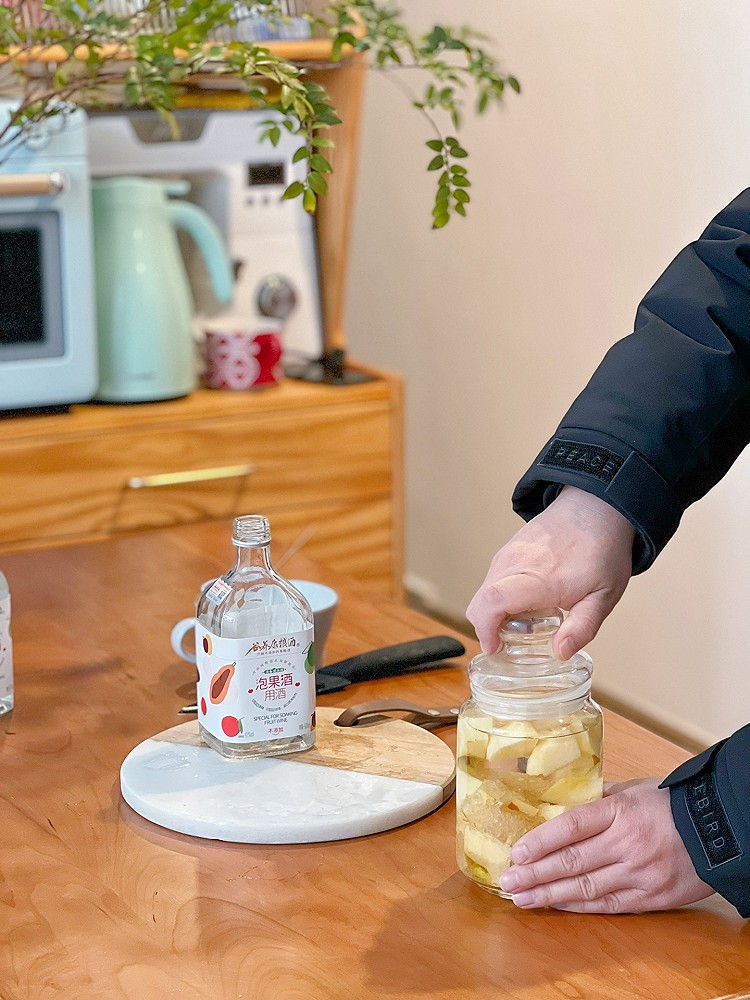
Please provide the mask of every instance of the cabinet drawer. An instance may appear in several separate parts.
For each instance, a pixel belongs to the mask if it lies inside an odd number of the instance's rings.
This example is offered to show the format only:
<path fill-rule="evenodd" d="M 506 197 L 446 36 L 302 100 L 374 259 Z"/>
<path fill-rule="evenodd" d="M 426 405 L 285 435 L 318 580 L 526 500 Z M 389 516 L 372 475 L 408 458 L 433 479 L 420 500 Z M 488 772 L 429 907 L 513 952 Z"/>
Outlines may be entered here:
<path fill-rule="evenodd" d="M 271 513 L 313 504 L 339 503 L 386 495 L 391 491 L 391 416 L 388 404 L 375 402 L 261 415 L 250 420 L 235 418 L 186 423 L 164 421 L 147 427 L 115 429 L 102 436 L 74 436 L 0 443 L 0 467 L 5 487 L 0 493 L 0 544 L 8 547 L 15 543 L 87 536 L 228 516 L 249 510 Z"/>

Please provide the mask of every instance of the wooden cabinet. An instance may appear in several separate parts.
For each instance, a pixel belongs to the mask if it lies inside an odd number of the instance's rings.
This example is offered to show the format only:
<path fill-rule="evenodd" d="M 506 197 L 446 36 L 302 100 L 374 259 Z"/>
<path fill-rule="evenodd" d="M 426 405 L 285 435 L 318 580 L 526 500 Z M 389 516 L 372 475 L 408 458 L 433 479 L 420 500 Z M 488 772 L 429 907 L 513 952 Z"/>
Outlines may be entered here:
<path fill-rule="evenodd" d="M 280 546 L 299 545 L 315 559 L 368 582 L 381 591 L 400 598 L 403 554 L 402 480 L 402 401 L 399 377 L 373 370 L 371 381 L 349 386 L 317 385 L 288 379 L 277 386 L 257 392 L 198 391 L 179 401 L 123 406 L 81 405 L 66 414 L 9 418 L 0 422 L 0 550 L 62 545 L 107 537 L 117 533 L 257 512 L 268 516 Z"/>

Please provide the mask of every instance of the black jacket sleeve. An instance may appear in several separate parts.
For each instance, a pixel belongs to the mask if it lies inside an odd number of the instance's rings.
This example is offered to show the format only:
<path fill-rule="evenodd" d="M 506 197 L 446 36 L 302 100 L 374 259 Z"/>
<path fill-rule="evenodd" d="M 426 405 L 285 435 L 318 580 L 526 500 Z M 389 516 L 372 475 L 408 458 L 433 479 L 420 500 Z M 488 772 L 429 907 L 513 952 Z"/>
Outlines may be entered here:
<path fill-rule="evenodd" d="M 602 498 L 624 514 L 637 528 L 633 565 L 635 574 L 648 568 L 674 532 L 686 507 L 706 493 L 726 472 L 750 439 L 750 188 L 742 193 L 711 222 L 700 238 L 681 252 L 639 304 L 634 332 L 613 346 L 514 492 L 513 508 L 528 521 L 555 498 L 564 484 L 572 484 Z"/>
<path fill-rule="evenodd" d="M 750 770 L 748 763 L 750 752 L 750 724 L 730 737 L 684 763 L 665 779 L 661 787 L 669 787 L 673 819 L 699 877 L 735 906 L 743 917 L 750 917 L 750 814 L 747 809 L 750 798 Z"/>

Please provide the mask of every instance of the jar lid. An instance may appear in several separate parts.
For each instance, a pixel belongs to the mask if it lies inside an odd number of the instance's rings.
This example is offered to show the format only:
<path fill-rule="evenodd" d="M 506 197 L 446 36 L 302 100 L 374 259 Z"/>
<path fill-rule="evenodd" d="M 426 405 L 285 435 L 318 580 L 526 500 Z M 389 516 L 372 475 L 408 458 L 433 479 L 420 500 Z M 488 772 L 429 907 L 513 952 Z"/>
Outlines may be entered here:
<path fill-rule="evenodd" d="M 564 620 L 564 614 L 559 608 L 526 611 L 504 621 L 499 631 L 501 645 L 493 654 L 480 654 L 473 658 L 469 666 L 469 676 L 473 697 L 488 712 L 512 718 L 535 718 L 545 713 L 552 713 L 556 707 L 585 696 L 590 689 L 593 665 L 590 657 L 582 651 L 565 661 L 557 660 L 552 651 L 551 642 Z"/>

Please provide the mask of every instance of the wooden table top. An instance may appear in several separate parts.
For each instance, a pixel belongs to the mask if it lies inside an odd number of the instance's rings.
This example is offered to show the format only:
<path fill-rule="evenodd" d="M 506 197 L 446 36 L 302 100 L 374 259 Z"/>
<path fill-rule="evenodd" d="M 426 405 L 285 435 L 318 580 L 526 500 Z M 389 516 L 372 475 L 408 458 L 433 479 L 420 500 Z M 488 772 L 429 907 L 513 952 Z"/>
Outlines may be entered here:
<path fill-rule="evenodd" d="M 228 568 L 233 560 L 229 524 L 203 524 L 138 534 L 91 545 L 0 556 L 12 593 L 17 708 L 0 721 L 0 999 L 5 1000 L 164 1000 L 337 1000 L 431 998 L 442 1000 L 623 1000 L 693 1000 L 750 997 L 750 925 L 719 897 L 670 913 L 610 917 L 518 909 L 470 884 L 455 868 L 453 799 L 423 820 L 377 836 L 317 845 L 249 846 L 194 839 L 159 828 L 138 816 L 121 799 L 118 774 L 122 759 L 142 740 L 181 721 L 176 710 L 194 698 L 193 669 L 175 656 L 168 643 L 171 624 L 192 612 L 197 583 Z M 297 554 L 283 568 L 285 575 L 322 580 L 338 588 L 342 599 L 328 646 L 329 661 L 390 643 L 448 631 L 422 615 L 369 594 L 365 588 L 314 566 Z M 665 773 L 686 756 L 680 749 L 611 713 L 606 713 L 605 774 L 610 779 Z M 424 705 L 460 704 L 469 692 L 463 663 L 428 672 L 358 685 L 320 699 L 321 704 L 346 706 L 378 697 L 401 696 Z M 437 731 L 453 747 L 454 729 Z"/>

